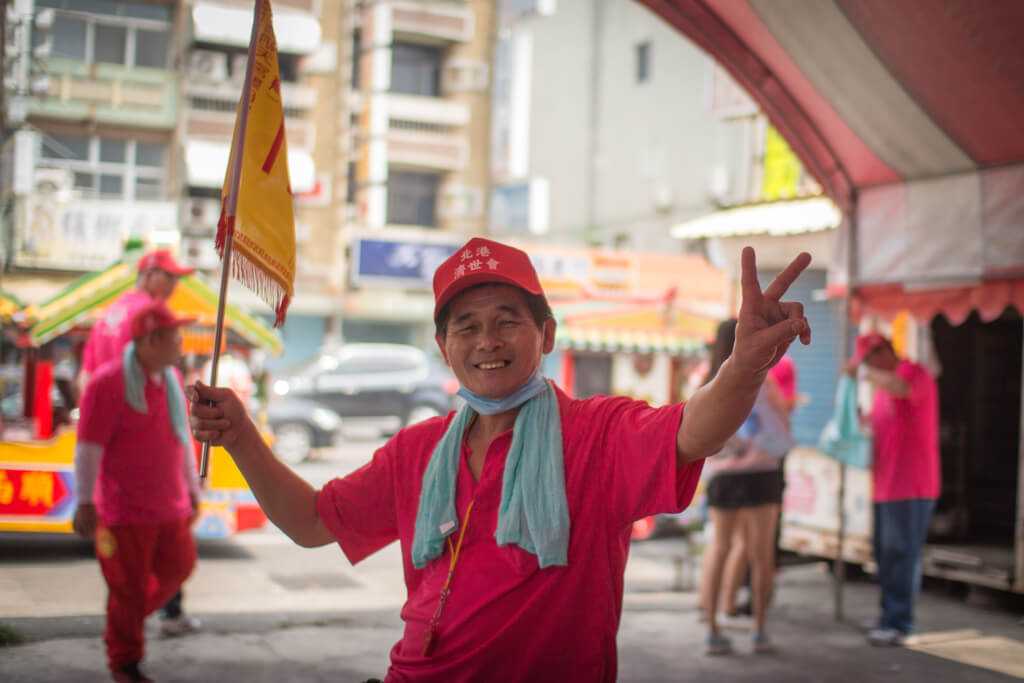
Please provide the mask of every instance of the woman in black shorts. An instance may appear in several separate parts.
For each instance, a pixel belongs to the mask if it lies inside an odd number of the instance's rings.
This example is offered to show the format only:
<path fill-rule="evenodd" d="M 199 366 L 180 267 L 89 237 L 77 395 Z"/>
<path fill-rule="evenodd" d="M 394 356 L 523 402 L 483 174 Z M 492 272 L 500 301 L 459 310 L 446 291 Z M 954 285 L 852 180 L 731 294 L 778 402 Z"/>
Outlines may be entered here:
<path fill-rule="evenodd" d="M 735 543 L 741 542 L 752 568 L 754 628 L 751 637 L 753 652 L 764 653 L 774 650 L 765 628 L 765 614 L 771 593 L 774 570 L 774 539 L 783 486 L 779 459 L 760 450 L 750 440 L 734 436 L 720 453 L 708 459 L 704 467 L 709 477 L 707 498 L 714 535 L 706 550 L 701 603 L 706 615 L 709 630 L 705 642 L 706 654 L 727 654 L 732 652 L 731 641 L 719 631 L 717 614 L 726 561 Z M 731 353 L 735 337 L 736 319 L 721 323 L 711 353 L 711 365 L 705 383 L 711 380 Z M 776 410 L 769 394 L 779 388 L 767 380 L 754 410 Z"/>

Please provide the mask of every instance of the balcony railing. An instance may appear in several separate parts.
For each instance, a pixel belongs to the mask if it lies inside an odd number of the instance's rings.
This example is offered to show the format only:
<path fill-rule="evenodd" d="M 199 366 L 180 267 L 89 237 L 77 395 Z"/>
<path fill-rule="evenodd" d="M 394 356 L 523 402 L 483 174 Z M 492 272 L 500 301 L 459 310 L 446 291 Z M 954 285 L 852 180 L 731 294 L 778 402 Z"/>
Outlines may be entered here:
<path fill-rule="evenodd" d="M 392 26 L 394 33 L 449 41 L 468 42 L 473 38 L 475 26 L 475 16 L 470 8 L 454 4 L 394 2 L 390 5 L 392 9 Z"/>
<path fill-rule="evenodd" d="M 469 157 L 469 144 L 465 137 L 448 134 L 425 133 L 400 129 L 393 129 L 388 131 L 388 162 L 426 168 L 448 171 L 462 170 L 466 167 Z"/>
<path fill-rule="evenodd" d="M 176 71 L 148 68 L 130 68 L 115 64 L 89 63 L 72 60 L 51 58 L 46 67 L 51 80 L 46 96 L 28 101 L 28 115 L 79 121 L 86 120 L 104 124 L 140 126 L 159 128 L 173 128 L 177 120 L 177 91 L 178 75 Z"/>
<path fill-rule="evenodd" d="M 390 93 L 374 96 L 385 99 L 389 119 L 450 127 L 465 126 L 470 122 L 470 107 L 464 103 L 444 98 Z"/>

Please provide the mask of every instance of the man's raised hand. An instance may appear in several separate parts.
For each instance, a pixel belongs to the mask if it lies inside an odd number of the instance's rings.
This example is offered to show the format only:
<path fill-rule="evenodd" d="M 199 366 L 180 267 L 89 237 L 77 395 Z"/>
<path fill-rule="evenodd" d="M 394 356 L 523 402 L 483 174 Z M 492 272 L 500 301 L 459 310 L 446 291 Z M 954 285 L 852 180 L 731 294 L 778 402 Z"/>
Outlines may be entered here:
<path fill-rule="evenodd" d="M 763 292 L 758 281 L 755 252 L 751 247 L 745 247 L 742 253 L 741 285 L 742 291 L 742 300 L 737 320 L 735 344 L 732 356 L 733 360 L 742 371 L 755 375 L 763 374 L 782 358 L 791 343 L 798 337 L 805 346 L 811 342 L 811 329 L 805 317 L 802 303 L 781 301 L 787 290 L 811 261 L 809 253 L 800 253 L 769 285 Z"/>

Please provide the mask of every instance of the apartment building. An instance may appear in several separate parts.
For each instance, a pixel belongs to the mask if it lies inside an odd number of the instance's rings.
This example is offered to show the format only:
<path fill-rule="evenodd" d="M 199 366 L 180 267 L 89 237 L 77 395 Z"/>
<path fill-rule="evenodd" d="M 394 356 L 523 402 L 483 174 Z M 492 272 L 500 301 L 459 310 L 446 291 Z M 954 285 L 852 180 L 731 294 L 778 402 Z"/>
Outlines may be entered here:
<path fill-rule="evenodd" d="M 489 179 L 489 151 L 494 4 L 489 0 L 421 2 L 372 2 L 356 6 L 353 16 L 352 71 L 352 110 L 354 125 L 350 192 L 352 215 L 346 226 L 344 244 L 348 254 L 344 301 L 344 336 L 348 340 L 395 341 L 426 345 L 432 344 L 432 308 L 431 277 L 436 265 L 469 236 L 485 233 Z"/>
<path fill-rule="evenodd" d="M 179 225 L 182 172 L 177 146 L 180 76 L 177 66 L 176 42 L 182 31 L 182 15 L 175 3 L 114 1 L 88 4 L 71 0 L 18 0 L 7 5 L 4 38 L 4 121 L 6 132 L 3 156 L 5 286 L 28 302 L 41 301 L 82 272 L 105 267 L 121 257 L 124 240 L 134 237 L 160 243 L 176 243 Z"/>

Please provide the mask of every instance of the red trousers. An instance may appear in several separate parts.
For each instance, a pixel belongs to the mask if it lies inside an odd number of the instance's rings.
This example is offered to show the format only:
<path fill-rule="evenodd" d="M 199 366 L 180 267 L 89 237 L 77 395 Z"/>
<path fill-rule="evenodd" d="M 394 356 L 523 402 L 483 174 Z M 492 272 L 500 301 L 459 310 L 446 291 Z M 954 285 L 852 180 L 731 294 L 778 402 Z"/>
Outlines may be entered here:
<path fill-rule="evenodd" d="M 109 668 L 114 670 L 142 659 L 144 652 L 144 623 L 146 616 L 162 606 L 177 592 L 193 570 L 197 555 L 188 517 L 157 524 L 99 526 L 96 533 L 95 546 L 101 569 L 109 589 L 105 638 Z"/>

